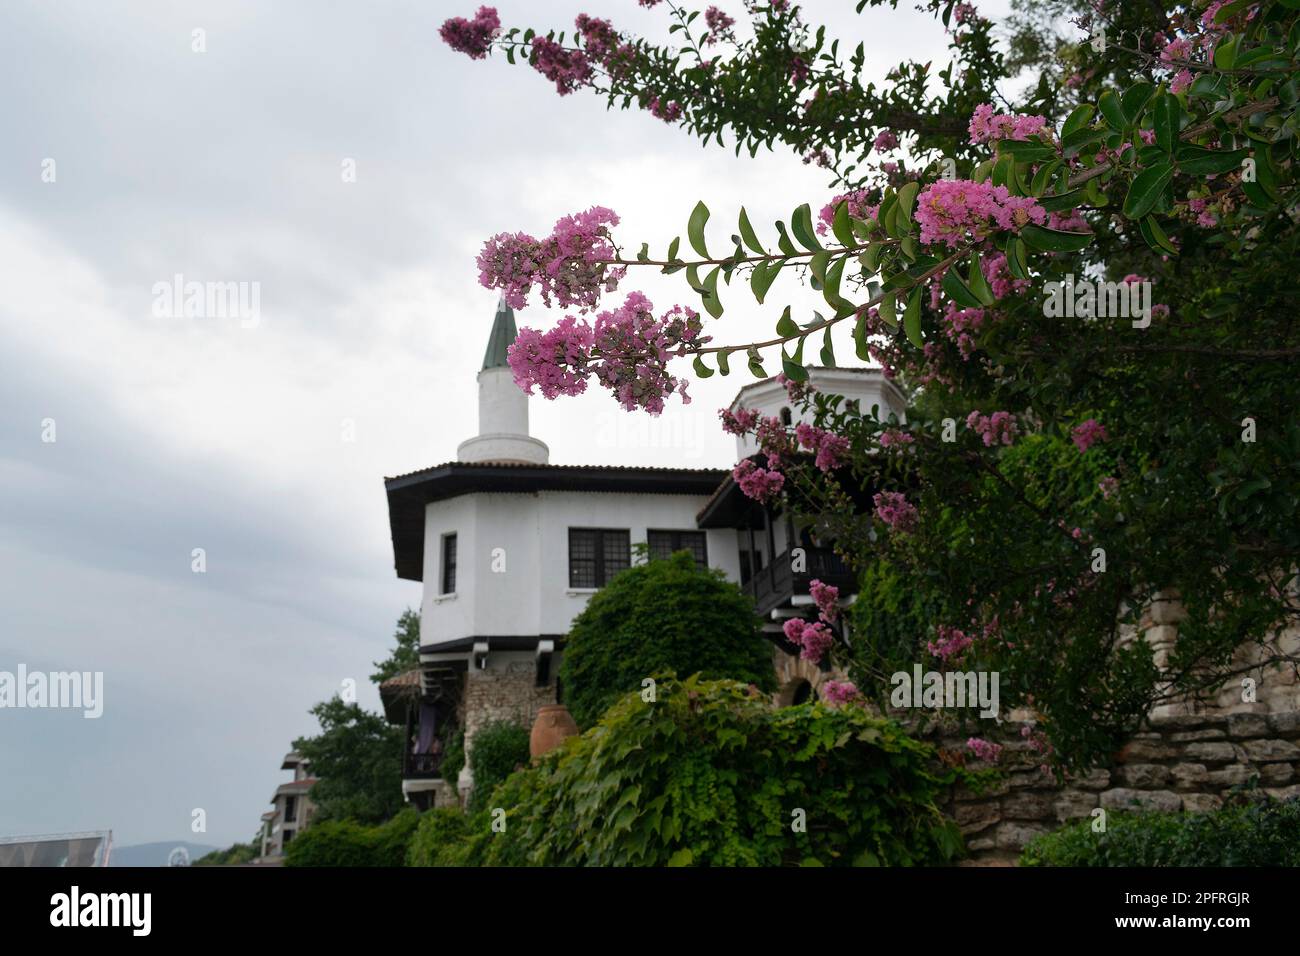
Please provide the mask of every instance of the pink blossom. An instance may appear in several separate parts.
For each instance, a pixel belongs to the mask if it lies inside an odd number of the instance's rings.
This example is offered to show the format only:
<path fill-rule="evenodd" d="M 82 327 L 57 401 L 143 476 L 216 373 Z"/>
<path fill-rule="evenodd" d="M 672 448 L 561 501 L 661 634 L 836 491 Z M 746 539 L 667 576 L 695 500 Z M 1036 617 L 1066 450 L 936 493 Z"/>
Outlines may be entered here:
<path fill-rule="evenodd" d="M 921 241 L 925 243 L 943 242 L 953 249 L 973 240 L 983 239 L 997 229 L 1017 231 L 1028 223 L 1043 224 L 1047 215 L 1034 198 L 1011 196 L 1005 186 L 995 186 L 990 182 L 977 183 L 969 180 L 939 180 L 926 187 L 919 195 L 915 216 L 921 227 Z"/>
<path fill-rule="evenodd" d="M 799 403 L 805 399 L 808 394 L 816 390 L 808 381 L 801 382 L 790 378 L 782 372 L 776 376 L 776 381 L 784 387 L 791 402 Z"/>
<path fill-rule="evenodd" d="M 1119 480 L 1113 476 L 1108 476 L 1103 478 L 1099 481 L 1098 486 L 1104 498 L 1108 499 L 1118 490 Z"/>
<path fill-rule="evenodd" d="M 980 435 L 986 448 L 998 445 L 1011 445 L 1019 434 L 1019 426 L 1014 414 L 1004 411 L 999 411 L 987 416 L 981 414 L 977 409 L 968 414 L 966 423 L 968 428 Z"/>
<path fill-rule="evenodd" d="M 885 151 L 894 149 L 898 147 L 899 141 L 896 135 L 892 131 L 885 130 L 878 134 L 873 142 L 873 148 L 879 151 Z"/>
<path fill-rule="evenodd" d="M 593 72 L 586 54 L 580 50 L 568 49 L 544 36 L 536 36 L 532 42 L 533 55 L 531 64 L 538 72 L 555 83 L 557 92 L 560 96 L 567 95 L 591 80 Z"/>
<path fill-rule="evenodd" d="M 805 423 L 801 423 L 795 427 L 795 437 L 800 445 L 816 453 L 815 466 L 824 471 L 829 471 L 839 467 L 843 464 L 850 448 L 849 439 Z"/>
<path fill-rule="evenodd" d="M 1029 287 L 1031 283 L 1026 279 L 1016 279 L 1011 275 L 1006 256 L 1002 253 L 990 253 L 981 257 L 981 270 L 995 298 L 1001 299 L 1013 293 L 1020 293 Z"/>
<path fill-rule="evenodd" d="M 792 58 L 789 68 L 789 72 L 792 82 L 796 85 L 802 85 L 808 78 L 811 72 L 809 66 L 803 58 L 797 56 Z"/>
<path fill-rule="evenodd" d="M 817 228 L 818 235 L 826 235 L 833 223 L 838 206 L 842 203 L 847 203 L 848 207 L 847 212 L 852 218 L 864 221 L 875 219 L 878 214 L 879 206 L 868 204 L 868 191 L 864 189 L 836 196 L 820 210 Z"/>
<path fill-rule="evenodd" d="M 914 443 L 914 437 L 909 433 L 896 429 L 891 428 L 882 432 L 879 437 L 879 443 L 882 448 L 900 447 L 912 444 Z"/>
<path fill-rule="evenodd" d="M 844 682 L 833 680 L 826 680 L 821 686 L 820 691 L 821 699 L 831 706 L 837 706 L 857 700 L 860 696 L 860 692 L 852 682 L 844 681 Z"/>
<path fill-rule="evenodd" d="M 733 413 L 728 409 L 719 409 L 719 416 L 723 422 L 723 430 L 728 433 L 739 436 L 752 431 L 758 422 L 760 413 L 756 410 L 742 408 Z"/>
<path fill-rule="evenodd" d="M 945 661 L 951 658 L 955 658 L 974 642 L 974 638 L 954 627 L 939 625 L 936 629 L 937 640 L 927 642 L 927 650 L 934 656 Z"/>
<path fill-rule="evenodd" d="M 705 11 L 704 16 L 708 32 L 704 40 L 705 45 L 712 45 L 720 40 L 734 41 L 733 27 L 736 21 L 716 6 L 710 6 Z"/>
<path fill-rule="evenodd" d="M 989 762 L 995 762 L 1004 748 L 1000 745 L 977 737 L 970 737 L 966 743 L 967 748 L 974 754 L 977 759 Z"/>
<path fill-rule="evenodd" d="M 1047 128 L 1047 121 L 1043 116 L 1015 114 L 995 114 L 991 104 L 984 104 L 977 107 L 972 115 L 969 125 L 970 143 L 975 144 L 1000 140 L 1018 140 L 1023 141 L 1043 133 Z"/>
<path fill-rule="evenodd" d="M 769 468 L 779 467 L 785 458 L 796 450 L 796 446 L 792 441 L 783 423 L 777 417 L 766 417 L 759 422 L 755 434 L 760 449 L 766 454 Z"/>
<path fill-rule="evenodd" d="M 523 233 L 500 233 L 487 241 L 477 259 L 481 284 L 486 287 L 500 289 L 512 308 L 523 308 L 527 303 L 527 293 L 536 285 L 548 307 L 554 301 L 561 307 L 576 305 L 584 312 L 597 306 L 601 291 L 613 291 L 626 272 L 626 267 L 611 267 L 610 262 L 616 255 L 611 239 L 611 227 L 618 224 L 619 218 L 612 210 L 596 206 L 584 212 L 564 217 L 556 223 L 551 236 L 542 241 Z"/>
<path fill-rule="evenodd" d="M 818 664 L 833 645 L 833 636 L 825 624 L 809 622 L 795 618 L 787 620 L 783 626 L 784 635 L 791 643 L 801 648 L 800 658 Z"/>
<path fill-rule="evenodd" d="M 552 329 L 544 333 L 528 327 L 520 328 L 513 344 L 508 348 L 507 359 L 513 373 L 515 382 L 530 395 L 537 385 L 546 399 L 553 399 L 560 395 L 578 395 L 586 390 L 588 354 L 594 340 L 590 324 L 567 315 Z"/>
<path fill-rule="evenodd" d="M 485 58 L 493 40 L 500 32 L 500 20 L 495 7 L 481 6 L 472 22 L 461 17 L 452 17 L 443 23 L 439 31 L 441 39 L 458 52 L 462 52 L 475 59 Z"/>
<path fill-rule="evenodd" d="M 1139 129 L 1139 135 L 1145 145 L 1153 145 L 1155 142 L 1155 131 L 1150 129 Z"/>
<path fill-rule="evenodd" d="M 1186 69 L 1182 69 L 1178 71 L 1170 82 L 1169 89 L 1171 93 L 1176 94 L 1181 93 L 1189 87 L 1193 81 L 1193 77 L 1190 71 Z"/>
<path fill-rule="evenodd" d="M 977 18 L 978 14 L 974 5 L 970 3 L 958 3 L 954 9 L 952 18 L 955 23 L 962 24 Z"/>
<path fill-rule="evenodd" d="M 779 495 L 784 483 L 784 476 L 777 470 L 758 467 L 753 461 L 746 459 L 735 466 L 731 474 L 745 496 L 760 503 L 767 503 Z"/>
<path fill-rule="evenodd" d="M 1088 451 L 1091 446 L 1097 442 L 1107 440 L 1108 436 L 1105 427 L 1094 419 L 1089 418 L 1072 430 L 1071 437 L 1079 452 L 1084 453 Z"/>
<path fill-rule="evenodd" d="M 834 623 L 838 616 L 839 612 L 837 605 L 839 590 L 836 586 L 825 584 L 818 579 L 814 579 L 809 582 L 809 593 L 818 608 L 821 619 L 828 623 Z"/>
<path fill-rule="evenodd" d="M 919 517 L 917 510 L 900 492 L 880 492 L 873 496 L 873 503 L 877 517 L 894 530 L 903 533 L 911 532 L 917 526 Z"/>

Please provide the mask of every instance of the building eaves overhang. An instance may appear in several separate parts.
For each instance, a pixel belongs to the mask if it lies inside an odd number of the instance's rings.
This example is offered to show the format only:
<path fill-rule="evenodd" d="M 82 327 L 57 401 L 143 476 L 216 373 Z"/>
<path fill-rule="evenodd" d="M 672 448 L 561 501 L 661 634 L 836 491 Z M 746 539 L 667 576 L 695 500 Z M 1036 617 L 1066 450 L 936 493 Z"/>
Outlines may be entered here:
<path fill-rule="evenodd" d="M 710 496 L 729 472 L 721 469 L 667 468 L 628 466 L 548 465 L 489 462 L 449 462 L 424 470 L 385 479 L 395 566 L 398 578 L 419 581 L 423 579 L 425 505 L 471 493 L 530 493 L 542 491 L 563 491 Z"/>

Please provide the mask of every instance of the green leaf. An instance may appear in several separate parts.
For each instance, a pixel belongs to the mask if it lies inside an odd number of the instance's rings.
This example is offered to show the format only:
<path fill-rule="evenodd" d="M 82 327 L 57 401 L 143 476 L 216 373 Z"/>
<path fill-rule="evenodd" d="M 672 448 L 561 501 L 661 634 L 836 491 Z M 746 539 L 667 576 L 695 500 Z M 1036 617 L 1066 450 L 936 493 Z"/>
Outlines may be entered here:
<path fill-rule="evenodd" d="M 1040 199 L 1039 204 L 1046 212 L 1057 212 L 1076 208 L 1084 199 L 1085 191 L 1082 187 L 1062 194 L 1045 196 Z"/>
<path fill-rule="evenodd" d="M 755 263 L 751 279 L 751 288 L 758 303 L 762 304 L 770 287 L 785 263 L 786 259 L 776 259 Z"/>
<path fill-rule="evenodd" d="M 984 306 L 992 306 L 996 299 L 981 269 L 979 253 L 973 253 L 967 276 L 967 283 L 972 291 Z"/>
<path fill-rule="evenodd" d="M 849 247 L 857 244 L 852 227 L 852 218 L 848 211 L 848 204 L 846 200 L 837 206 L 833 219 L 832 231 L 842 246 Z"/>
<path fill-rule="evenodd" d="M 1214 150 L 1192 145 L 1183 145 L 1178 149 L 1175 160 L 1179 171 L 1188 175 L 1219 175 L 1239 168 L 1245 158 L 1249 155 L 1249 151 L 1244 149 L 1229 152 Z"/>
<path fill-rule="evenodd" d="M 761 378 L 766 378 L 767 374 L 762 365 L 762 356 L 756 348 L 751 348 L 747 351 L 749 371 L 756 377 Z"/>
<path fill-rule="evenodd" d="M 649 243 L 643 243 L 637 254 L 637 261 L 644 262 L 649 259 Z"/>
<path fill-rule="evenodd" d="M 950 267 L 945 273 L 940 286 L 950 299 L 964 308 L 981 308 L 983 304 L 980 300 L 962 279 L 955 268 Z"/>
<path fill-rule="evenodd" d="M 724 311 L 718 293 L 718 282 L 720 270 L 720 266 L 715 266 L 703 282 L 705 291 L 702 295 L 702 304 L 710 316 L 716 319 L 721 317 Z"/>
<path fill-rule="evenodd" d="M 1056 230 L 1030 224 L 1021 228 L 1020 237 L 1028 246 L 1041 251 L 1056 252 L 1069 252 L 1078 251 L 1090 244 L 1095 237 L 1092 233 L 1081 233 Z"/>
<path fill-rule="evenodd" d="M 824 333 L 823 339 L 823 343 L 820 355 L 820 360 L 823 366 L 830 368 L 836 367 L 832 337 L 832 326 L 827 326 Z"/>
<path fill-rule="evenodd" d="M 744 242 L 751 250 L 760 255 L 765 255 L 766 251 L 759 241 L 747 215 L 746 210 L 742 206 L 739 216 L 739 224 L 740 234 Z"/>
<path fill-rule="evenodd" d="M 1107 90 L 1101 94 L 1098 103 L 1098 107 L 1107 125 L 1114 131 L 1123 131 L 1128 124 L 1120 99 L 1114 90 Z"/>
<path fill-rule="evenodd" d="M 787 232 L 785 224 L 780 221 L 776 221 L 775 226 L 778 232 L 778 246 L 781 252 L 788 256 L 799 255 L 799 250 L 792 242 Z"/>
<path fill-rule="evenodd" d="M 699 201 L 691 213 L 688 224 L 688 238 L 692 247 L 700 257 L 706 259 L 710 258 L 705 241 L 704 229 L 711 213 L 703 201 Z"/>
<path fill-rule="evenodd" d="M 721 375 L 726 376 L 730 374 L 729 361 L 730 350 L 723 350 L 717 353 L 719 371 Z"/>
<path fill-rule="evenodd" d="M 921 332 L 920 320 L 921 314 L 921 302 L 922 286 L 917 286 L 909 297 L 904 316 L 904 330 L 910 342 L 918 348 L 924 348 Z"/>
<path fill-rule="evenodd" d="M 1131 184 L 1123 204 L 1123 214 L 1130 219 L 1141 219 L 1153 208 L 1173 177 L 1173 166 L 1168 163 L 1161 163 L 1143 170 L 1136 176 Z"/>
<path fill-rule="evenodd" d="M 676 261 L 680 245 L 680 237 L 674 237 L 669 246 L 667 256 L 668 261 Z"/>
<path fill-rule="evenodd" d="M 1077 155 L 1086 147 L 1103 139 L 1106 135 L 1105 131 L 1093 129 L 1090 126 L 1076 130 L 1062 139 L 1062 151 L 1065 158 Z"/>
<path fill-rule="evenodd" d="M 1060 135 L 1062 140 L 1086 126 L 1091 120 L 1095 113 L 1094 107 L 1090 104 L 1082 104 L 1074 109 L 1067 118 L 1062 126 Z"/>
<path fill-rule="evenodd" d="M 666 865 L 669 867 L 686 867 L 692 865 L 694 856 L 692 849 L 688 847 L 683 847 L 672 854 L 668 859 Z"/>
<path fill-rule="evenodd" d="M 896 294 L 892 291 L 888 291 L 877 306 L 877 312 L 882 321 L 883 321 L 892 328 L 897 328 L 898 324 L 896 312 Z"/>
<path fill-rule="evenodd" d="M 810 264 L 810 270 L 818 285 L 824 284 L 826 271 L 830 262 L 831 254 L 828 250 L 822 250 L 811 257 Z"/>
<path fill-rule="evenodd" d="M 1153 215 L 1149 215 L 1140 221 L 1139 227 L 1144 239 L 1153 250 L 1172 255 L 1178 255 L 1178 251 L 1159 224 Z"/>
<path fill-rule="evenodd" d="M 840 288 L 847 258 L 841 255 L 827 271 L 823 283 L 823 295 L 828 304 L 833 307 L 837 307 L 843 300 L 840 294 Z"/>
<path fill-rule="evenodd" d="M 867 321 L 868 317 L 865 309 L 858 318 L 854 328 L 854 335 L 855 353 L 858 358 L 863 361 L 869 361 L 871 357 L 870 353 L 867 348 L 866 333 Z"/>
<path fill-rule="evenodd" d="M 1162 91 L 1159 95 L 1154 107 L 1155 121 L 1154 126 L 1157 146 L 1167 153 L 1171 153 L 1176 143 L 1180 127 L 1181 105 L 1175 96 Z"/>
<path fill-rule="evenodd" d="M 897 206 L 899 219 L 902 225 L 910 227 L 912 223 L 912 215 L 914 204 L 921 184 L 914 180 L 907 183 L 898 190 Z"/>
<path fill-rule="evenodd" d="M 786 306 L 781 316 L 776 325 L 776 333 L 783 338 L 789 339 L 799 334 L 799 327 L 793 320 L 791 316 L 791 306 Z"/>
<path fill-rule="evenodd" d="M 1030 278 L 1027 262 L 1026 243 L 1021 239 L 1017 238 L 1009 242 L 1007 248 L 1007 259 L 1008 269 L 1014 279 L 1026 280 Z"/>
<path fill-rule="evenodd" d="M 783 348 L 781 353 L 783 371 L 787 378 L 797 382 L 803 382 L 808 380 L 808 373 L 802 362 L 803 339 L 800 339 L 794 356 L 787 356 Z"/>
<path fill-rule="evenodd" d="M 714 370 L 710 369 L 705 363 L 702 356 L 697 354 L 693 361 L 693 368 L 696 374 L 700 378 L 706 378 L 710 377 L 714 374 Z"/>
<path fill-rule="evenodd" d="M 1057 158 L 1055 150 L 1037 141 L 1003 140 L 997 142 L 996 149 L 999 156 L 1012 158 L 1016 163 L 1043 163 Z"/>
<path fill-rule="evenodd" d="M 1225 38 L 1221 39 L 1215 48 L 1213 58 L 1214 66 L 1222 70 L 1231 70 L 1236 60 L 1236 53 L 1238 46 L 1239 38 L 1229 33 Z"/>
<path fill-rule="evenodd" d="M 1135 123 L 1156 90 L 1155 84 L 1140 80 L 1122 94 L 1121 103 L 1123 111 L 1130 125 Z"/>
<path fill-rule="evenodd" d="M 807 250 L 815 252 L 823 248 L 816 235 L 813 227 L 811 210 L 809 204 L 805 203 L 797 208 L 792 218 L 791 227 L 795 237 Z"/>

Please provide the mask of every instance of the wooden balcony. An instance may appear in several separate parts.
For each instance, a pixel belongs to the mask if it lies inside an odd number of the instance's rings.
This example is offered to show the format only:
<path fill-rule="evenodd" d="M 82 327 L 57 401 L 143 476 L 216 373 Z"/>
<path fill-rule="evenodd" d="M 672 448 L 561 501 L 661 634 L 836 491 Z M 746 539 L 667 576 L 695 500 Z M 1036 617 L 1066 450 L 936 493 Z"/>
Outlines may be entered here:
<path fill-rule="evenodd" d="M 843 597 L 856 592 L 856 575 L 830 548 L 804 547 L 803 569 L 797 572 L 793 570 L 793 558 L 789 550 L 777 556 L 775 560 L 757 571 L 744 585 L 754 598 L 758 613 L 765 618 L 774 609 L 790 604 L 795 595 L 807 595 L 810 581 L 817 579 L 826 584 L 838 587 Z"/>

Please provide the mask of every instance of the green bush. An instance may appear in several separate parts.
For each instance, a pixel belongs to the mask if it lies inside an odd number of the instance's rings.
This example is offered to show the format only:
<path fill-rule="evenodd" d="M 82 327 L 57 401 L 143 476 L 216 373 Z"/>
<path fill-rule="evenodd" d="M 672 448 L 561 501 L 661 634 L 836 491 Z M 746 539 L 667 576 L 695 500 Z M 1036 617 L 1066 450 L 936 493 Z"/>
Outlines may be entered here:
<path fill-rule="evenodd" d="M 425 812 L 420 818 L 419 823 L 408 847 L 406 862 L 408 866 L 460 866 L 470 832 L 468 818 L 458 807 L 441 807 Z"/>
<path fill-rule="evenodd" d="M 624 697 L 590 730 L 508 778 L 485 802 L 505 815 L 486 810 L 463 820 L 467 835 L 453 848 L 443 838 L 455 839 L 455 827 L 444 821 L 429 824 L 429 841 L 443 847 L 420 858 L 435 865 L 579 865 L 583 866 L 736 865 L 911 865 L 948 863 L 962 851 L 959 831 L 936 807 L 947 787 L 966 774 L 937 764 L 931 747 L 907 736 L 897 724 L 872 716 L 859 707 L 811 703 L 775 710 L 743 682 L 692 679 L 661 681 L 655 703 L 644 703 L 636 692 Z"/>
<path fill-rule="evenodd" d="M 560 675 L 567 706 L 580 727 L 590 727 L 610 704 L 632 690 L 639 690 L 644 679 L 664 672 L 753 683 L 766 690 L 775 688 L 771 645 L 762 638 L 751 598 L 717 569 L 698 567 L 689 553 L 680 552 L 663 559 L 651 560 L 619 573 L 593 597 L 573 623 L 565 645 Z"/>
<path fill-rule="evenodd" d="M 456 728 L 447 734 L 444 743 L 444 754 L 441 766 L 441 774 L 443 779 L 450 784 L 454 791 L 457 786 L 459 775 L 466 762 L 465 751 L 465 736 L 462 728 Z"/>
<path fill-rule="evenodd" d="M 285 852 L 285 865 L 293 867 L 399 867 L 405 864 L 408 846 L 421 820 L 418 811 L 408 807 L 387 822 L 376 826 L 368 826 L 352 820 L 325 820 L 305 829 L 290 842 Z"/>
<path fill-rule="evenodd" d="M 1300 800 L 1294 799 L 1284 802 L 1258 802 L 1243 806 L 1229 806 L 1206 813 L 1109 813 L 1105 832 L 1092 832 L 1090 819 L 1035 838 L 1025 848 L 1019 862 L 1025 866 L 1130 867 L 1300 867 Z"/>
<path fill-rule="evenodd" d="M 472 813 L 484 808 L 484 803 L 494 789 L 522 764 L 527 764 L 530 758 L 529 731 L 515 722 L 502 720 L 487 722 L 475 732 L 470 742 L 469 753 L 474 782 L 474 786 L 467 806 Z"/>

